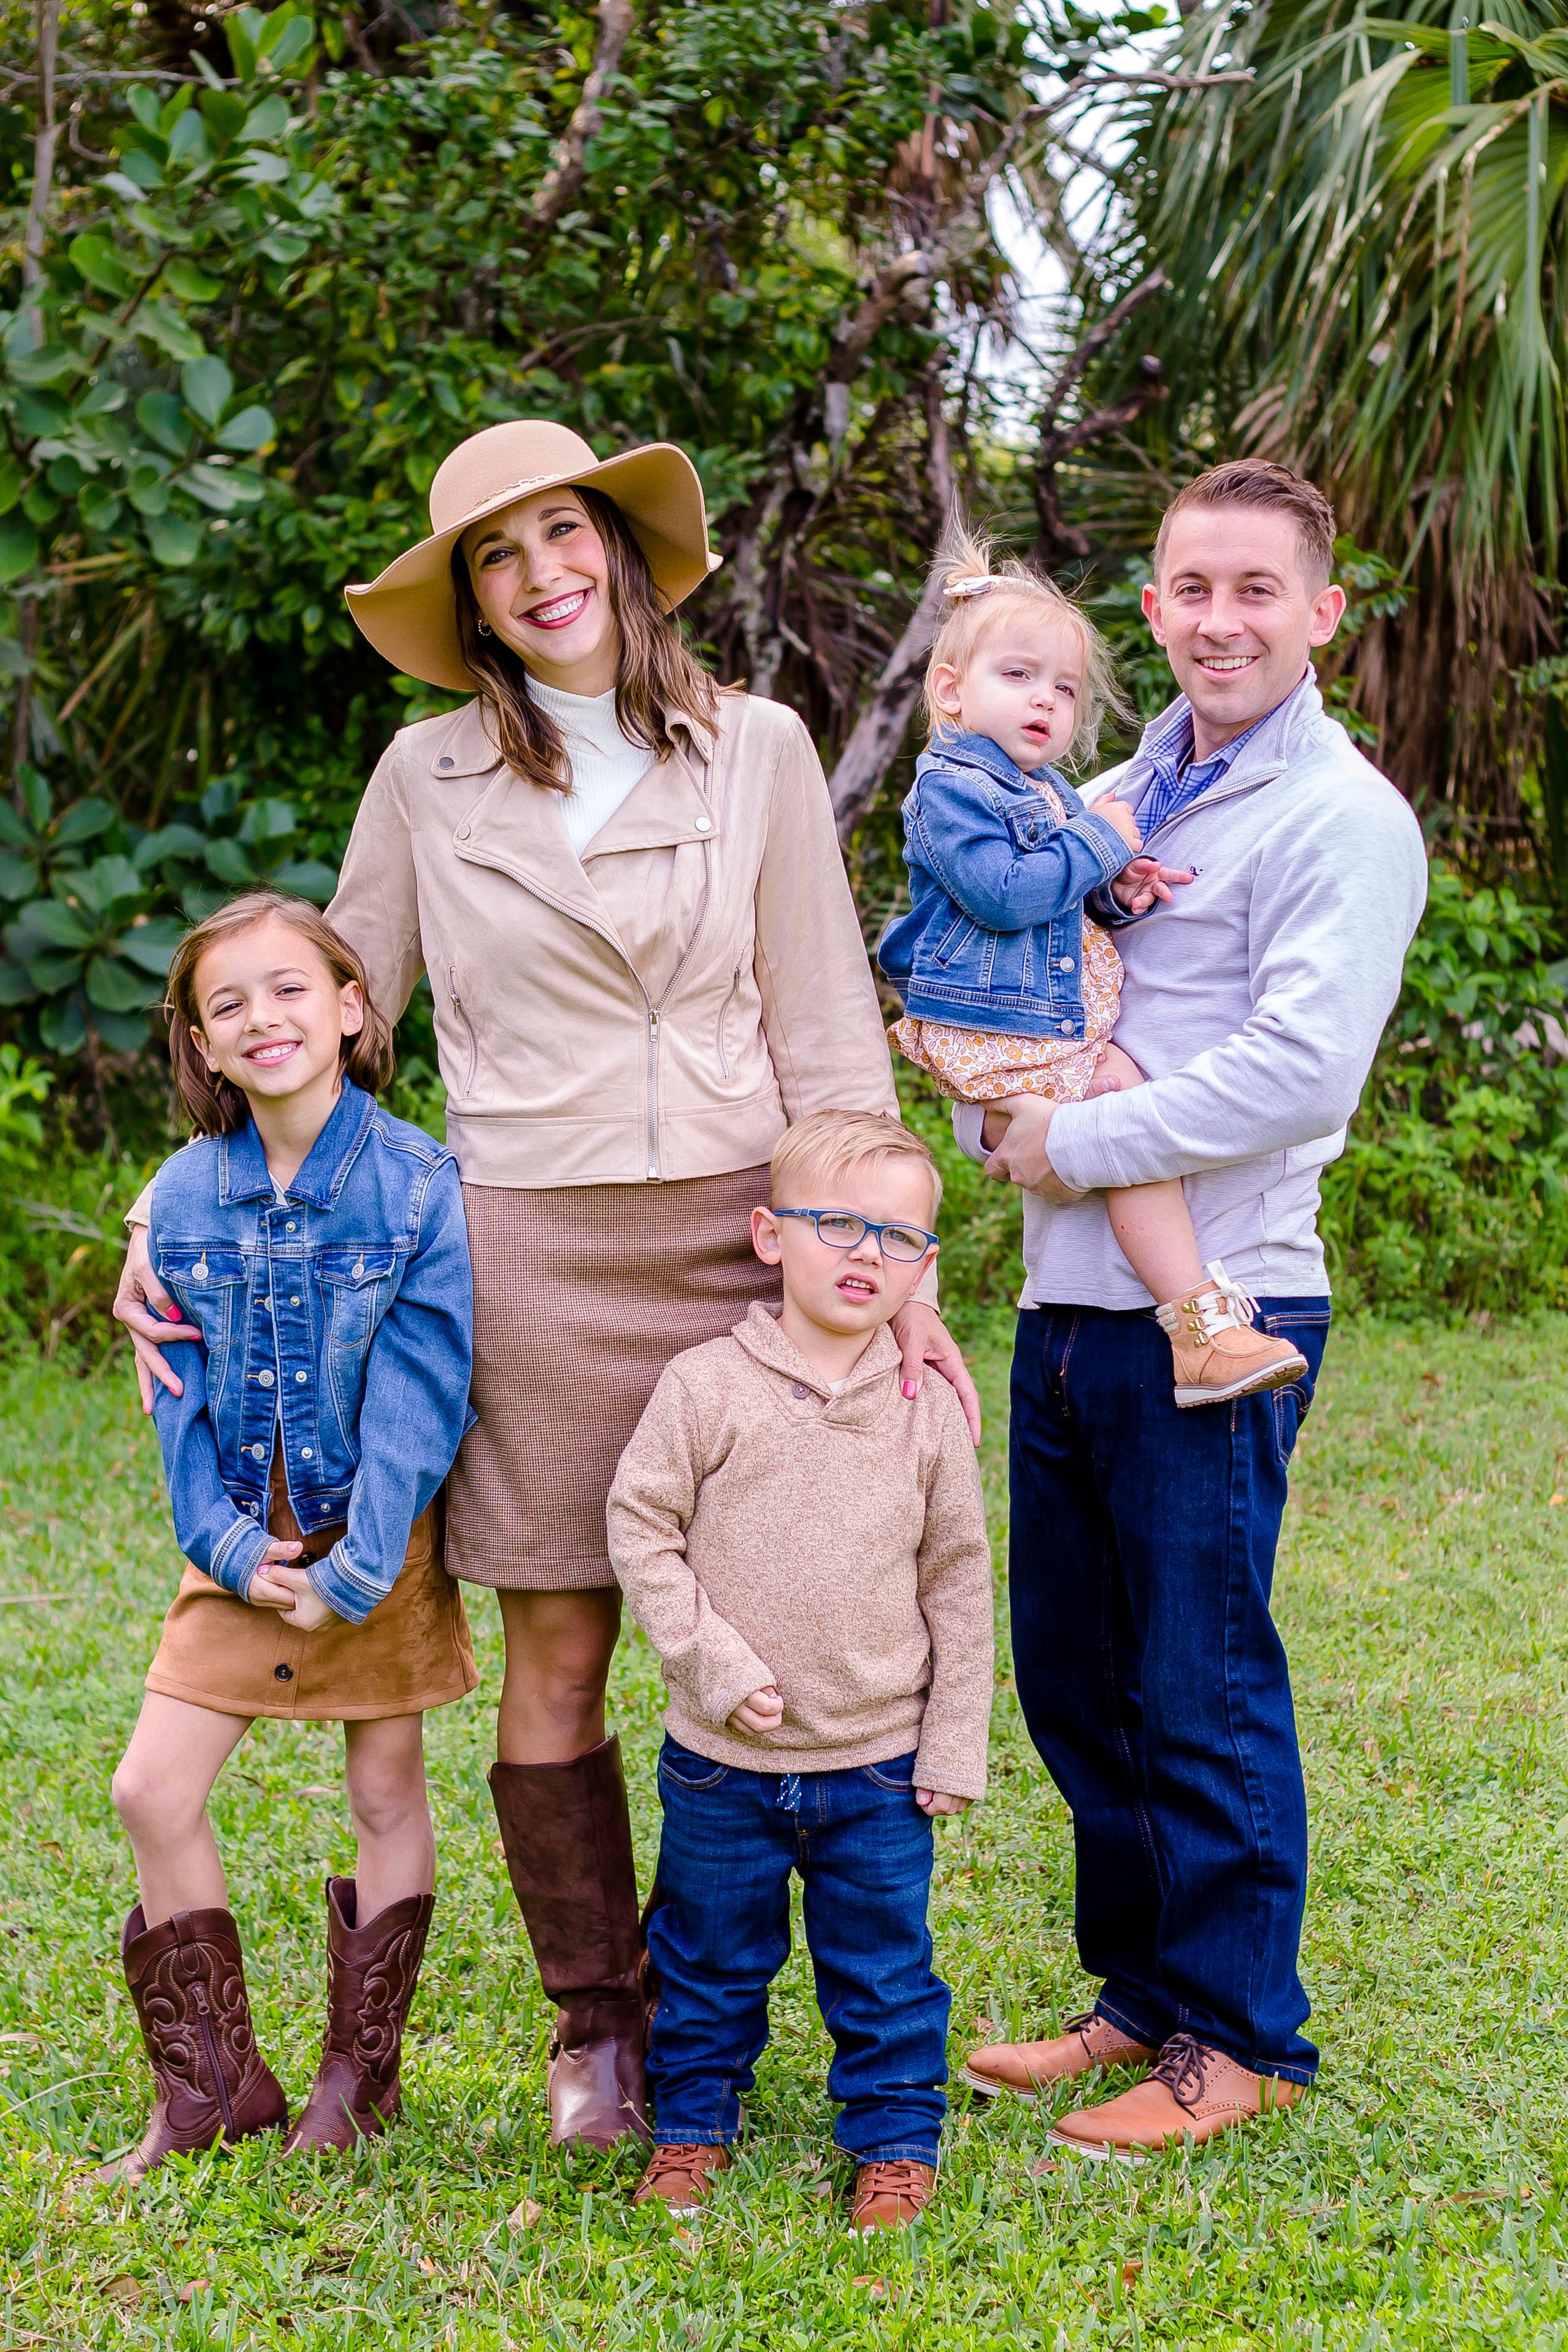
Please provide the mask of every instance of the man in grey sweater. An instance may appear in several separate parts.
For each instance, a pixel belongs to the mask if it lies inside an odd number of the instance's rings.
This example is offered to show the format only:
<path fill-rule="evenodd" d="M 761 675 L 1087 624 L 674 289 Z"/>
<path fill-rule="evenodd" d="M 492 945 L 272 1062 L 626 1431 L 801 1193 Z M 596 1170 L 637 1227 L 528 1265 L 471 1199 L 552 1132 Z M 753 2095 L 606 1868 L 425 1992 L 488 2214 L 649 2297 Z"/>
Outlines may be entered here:
<path fill-rule="evenodd" d="M 1097 784 L 1133 809 L 1147 853 L 1194 877 L 1135 923 L 1109 901 L 1091 909 L 1116 932 L 1126 976 L 1116 1036 L 1150 1083 L 1079 1104 L 955 1108 L 960 1145 L 1025 1191 L 1025 1284 L 1013 1373 L 1011 1597 L 1017 1689 L 1029 1730 L 1074 1814 L 1079 1956 L 1102 1986 L 1094 2007 L 1050 2040 L 975 2051 L 963 2072 L 974 2089 L 1023 2095 L 1099 2065 L 1149 2066 L 1132 2089 L 1061 2118 L 1056 2138 L 1093 2157 L 1213 2134 L 1299 2096 L 1318 2065 L 1297 1965 L 1308 1854 L 1305 1798 L 1287 1665 L 1268 1603 L 1290 1454 L 1327 1338 L 1330 1288 L 1316 1226 L 1320 1170 L 1341 1152 L 1426 899 L 1425 845 L 1411 809 L 1325 712 L 1309 656 L 1335 634 L 1345 599 L 1330 580 L 1334 519 L 1320 493 L 1283 467 L 1246 460 L 1215 467 L 1184 489 L 1163 520 L 1144 608 L 1182 691 L 1128 761 Z M 1175 1410 L 1165 1336 L 1110 1229 L 1103 1191 L 1181 1176 L 1202 1249 L 1257 1297 L 1263 1328 L 1295 1343 L 1311 1369 L 1294 1385 L 1205 1411 Z"/>

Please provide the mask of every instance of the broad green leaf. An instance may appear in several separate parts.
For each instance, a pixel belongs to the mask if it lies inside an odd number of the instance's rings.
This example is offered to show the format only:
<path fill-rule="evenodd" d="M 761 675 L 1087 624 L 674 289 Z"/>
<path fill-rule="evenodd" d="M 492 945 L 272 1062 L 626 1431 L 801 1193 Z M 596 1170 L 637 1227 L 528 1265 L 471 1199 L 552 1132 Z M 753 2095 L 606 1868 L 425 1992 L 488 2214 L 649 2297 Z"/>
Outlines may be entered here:
<path fill-rule="evenodd" d="M 130 293 L 135 281 L 109 241 L 98 236 L 83 233 L 73 239 L 68 248 L 69 259 L 81 276 L 92 286 L 117 298 L 121 298 Z"/>
<path fill-rule="evenodd" d="M 26 815 L 13 805 L 8 799 L 0 798 L 0 841 L 35 853 L 37 845 L 37 831 Z"/>
<path fill-rule="evenodd" d="M 207 836 L 192 826 L 176 823 L 143 837 L 132 853 L 132 863 L 139 871 L 145 871 L 169 858 L 198 858 L 205 853 Z"/>
<path fill-rule="evenodd" d="M 9 848 L 0 848 L 0 897 L 14 903 L 28 897 L 37 888 L 37 877 L 36 863 Z"/>
<path fill-rule="evenodd" d="M 8 373 L 16 383 L 28 387 L 45 387 L 58 383 L 80 370 L 82 362 L 78 354 L 62 343 L 47 343 L 29 352 L 14 353 L 9 357 Z"/>
<path fill-rule="evenodd" d="M 288 180 L 290 167 L 281 157 L 267 150 L 260 150 L 250 155 L 234 170 L 233 177 L 243 184 L 254 186 L 279 184 Z"/>
<path fill-rule="evenodd" d="M 77 911 L 57 898 L 47 897 L 39 899 L 27 908 L 25 919 L 29 929 L 54 947 L 68 950 L 85 950 L 92 944 L 92 932 L 82 921 Z"/>
<path fill-rule="evenodd" d="M 247 9 L 238 12 L 225 22 L 225 30 L 236 77 L 247 87 L 254 81 L 257 68 L 257 51 L 254 38 L 246 29 L 244 18 L 255 16 L 258 12 Z"/>
<path fill-rule="evenodd" d="M 17 640 L 0 635 L 0 675 L 18 678 L 32 675 L 33 665 L 21 644 Z"/>
<path fill-rule="evenodd" d="M 167 512 L 158 515 L 147 515 L 144 520 L 148 540 L 158 561 L 166 567 L 176 568 L 193 563 L 200 550 L 202 534 L 199 523 L 176 512 Z"/>
<path fill-rule="evenodd" d="M 45 775 L 30 761 L 18 762 L 15 772 L 16 783 L 22 793 L 27 813 L 37 829 L 41 830 L 49 821 L 52 813 L 53 800 L 51 789 Z"/>
<path fill-rule="evenodd" d="M 121 855 L 113 855 L 98 859 L 89 866 L 71 872 L 67 878 L 71 894 L 93 913 L 101 915 L 121 901 L 142 896 L 142 883 L 130 859 Z"/>
<path fill-rule="evenodd" d="M 116 943 L 118 952 L 145 971 L 161 978 L 166 976 L 171 959 L 187 927 L 175 918 L 156 918 L 137 925 L 121 934 Z"/>
<path fill-rule="evenodd" d="M 312 44 L 312 27 L 308 17 L 295 16 L 282 30 L 274 46 L 267 52 L 275 71 L 283 73 L 298 64 Z"/>
<path fill-rule="evenodd" d="M 76 414 L 79 418 L 95 417 L 114 413 L 123 406 L 129 396 L 128 386 L 110 377 L 101 377 L 77 405 Z"/>
<path fill-rule="evenodd" d="M 133 1052 L 144 1045 L 151 1032 L 151 1024 L 145 1015 L 116 1013 L 94 1006 L 93 1025 L 107 1045 L 116 1051 Z"/>
<path fill-rule="evenodd" d="M 175 257 L 167 263 L 163 273 L 165 281 L 173 292 L 182 299 L 205 304 L 216 299 L 223 291 L 223 283 L 184 257 Z"/>
<path fill-rule="evenodd" d="M 335 894 L 338 885 L 338 873 L 331 866 L 319 860 L 284 863 L 275 869 L 269 878 L 273 887 L 321 905 L 326 905 Z"/>
<path fill-rule="evenodd" d="M 121 172 L 110 172 L 103 176 L 100 184 L 121 200 L 133 205 L 139 203 L 143 192 L 139 183 Z"/>
<path fill-rule="evenodd" d="M 16 504 L 21 495 L 26 476 L 22 467 L 14 455 L 7 450 L 0 458 L 0 515 L 7 512 Z"/>
<path fill-rule="evenodd" d="M 35 1001 L 38 992 L 24 968 L 9 961 L 0 962 L 0 1003 L 14 1006 Z"/>
<path fill-rule="evenodd" d="M 87 478 L 80 462 L 73 456 L 67 454 L 55 458 L 48 467 L 46 478 L 49 489 L 63 498 L 75 498 Z"/>
<path fill-rule="evenodd" d="M 38 553 L 37 535 L 33 526 L 19 510 L 14 509 L 0 519 L 0 584 L 6 584 L 26 575 L 36 564 Z"/>
<path fill-rule="evenodd" d="M 143 194 L 160 189 L 163 185 L 163 173 L 158 163 L 152 156 L 137 147 L 131 147 L 121 153 L 121 160 L 123 177 Z"/>
<path fill-rule="evenodd" d="M 298 822 L 296 812 L 290 804 L 278 798 L 266 797 L 251 803 L 238 829 L 238 839 L 248 845 L 283 838 L 296 830 Z"/>
<path fill-rule="evenodd" d="M 224 449 L 249 452 L 260 449 L 273 439 L 275 432 L 274 419 L 265 406 L 252 405 L 241 410 L 223 425 L 216 436 L 218 446 Z"/>
<path fill-rule="evenodd" d="M 137 333 L 146 337 L 174 360 L 182 362 L 202 358 L 205 350 L 201 338 L 164 304 L 157 301 L 142 303 L 136 313 L 133 322 Z"/>
<path fill-rule="evenodd" d="M 208 843 L 205 854 L 207 866 L 216 879 L 236 887 L 244 886 L 257 879 L 255 869 L 244 850 L 236 840 L 221 838 Z"/>
<path fill-rule="evenodd" d="M 146 130 L 155 135 L 161 135 L 163 128 L 158 100 L 153 89 L 142 85 L 133 85 L 126 93 L 127 102 L 135 120 Z"/>
<path fill-rule="evenodd" d="M 150 439 L 174 457 L 184 457 L 189 450 L 194 437 L 181 402 L 171 393 L 157 391 L 144 394 L 137 403 L 135 414 L 138 422 Z"/>
<path fill-rule="evenodd" d="M 206 126 L 200 115 L 189 110 L 183 114 L 171 134 L 169 142 L 169 163 L 188 165 L 210 162 L 213 151 Z"/>
<path fill-rule="evenodd" d="M 215 91 L 209 89 L 202 91 L 199 100 L 202 115 L 219 145 L 225 145 L 233 141 L 245 127 L 247 110 L 245 100 L 229 90 Z"/>
<path fill-rule="evenodd" d="M 121 498 L 100 483 L 90 482 L 84 486 L 78 499 L 78 508 L 84 522 L 92 530 L 106 532 L 111 530 L 121 510 Z"/>
<path fill-rule="evenodd" d="M 213 511 L 226 515 L 243 506 L 253 502 L 241 488 L 237 488 L 236 478 L 231 472 L 215 466 L 198 463 L 188 467 L 179 478 L 180 485 Z"/>
<path fill-rule="evenodd" d="M 85 1013 L 79 999 L 73 996 L 62 1003 L 47 1005 L 39 1015 L 39 1029 L 44 1044 L 56 1053 L 68 1055 L 79 1050 L 86 1038 L 87 1029 Z"/>
<path fill-rule="evenodd" d="M 162 516 L 167 511 L 170 502 L 170 486 L 168 480 L 153 465 L 141 464 L 132 470 L 129 493 L 132 506 L 145 518 Z"/>
<path fill-rule="evenodd" d="M 259 250 L 269 258 L 286 268 L 295 265 L 310 250 L 310 241 L 304 237 L 279 233 L 263 239 Z"/>
<path fill-rule="evenodd" d="M 289 105 L 279 93 L 274 92 L 251 108 L 246 121 L 243 136 L 246 142 L 276 140 L 288 130 L 289 120 Z"/>
<path fill-rule="evenodd" d="M 105 831 L 116 822 L 117 813 L 113 806 L 101 799 L 91 797 L 78 802 L 63 814 L 54 833 L 56 843 L 62 846 L 70 845 L 96 836 Z"/>
<path fill-rule="evenodd" d="M 234 383 L 232 374 L 224 361 L 215 355 L 206 355 L 187 362 L 182 370 L 182 386 L 187 404 L 209 426 L 216 426 L 233 393 Z"/>
<path fill-rule="evenodd" d="M 100 955 L 89 961 L 86 972 L 86 988 L 89 1000 L 96 1006 L 113 1013 L 127 1013 L 146 1006 L 150 994 L 147 978 L 115 955 Z"/>
<path fill-rule="evenodd" d="M 158 130 L 166 139 L 195 99 L 195 91 L 189 84 L 177 89 L 162 108 L 158 119 Z"/>

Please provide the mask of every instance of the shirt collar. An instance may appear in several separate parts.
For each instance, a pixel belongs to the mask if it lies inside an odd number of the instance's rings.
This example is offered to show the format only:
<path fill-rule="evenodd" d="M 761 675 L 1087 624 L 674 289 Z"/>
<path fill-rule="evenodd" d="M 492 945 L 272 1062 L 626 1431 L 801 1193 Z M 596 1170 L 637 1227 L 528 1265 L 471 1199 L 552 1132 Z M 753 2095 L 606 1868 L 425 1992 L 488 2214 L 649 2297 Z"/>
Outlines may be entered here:
<path fill-rule="evenodd" d="M 1177 770 L 1194 749 L 1194 731 L 1191 705 L 1184 696 L 1173 709 L 1169 723 L 1148 745 L 1148 756 L 1156 769 Z M 1315 678 L 1310 665 L 1301 679 L 1282 700 L 1230 741 L 1196 764 L 1210 779 L 1227 772 L 1242 751 L 1263 729 L 1280 717 Z"/>
<path fill-rule="evenodd" d="M 284 1189 L 287 1198 L 323 1209 L 331 1208 L 341 1181 L 374 1110 L 374 1098 L 345 1078 L 337 1104 L 295 1178 Z M 275 1188 L 254 1118 L 247 1118 L 244 1128 L 220 1139 L 219 1197 L 226 1206 L 258 1198 L 273 1199 Z"/>

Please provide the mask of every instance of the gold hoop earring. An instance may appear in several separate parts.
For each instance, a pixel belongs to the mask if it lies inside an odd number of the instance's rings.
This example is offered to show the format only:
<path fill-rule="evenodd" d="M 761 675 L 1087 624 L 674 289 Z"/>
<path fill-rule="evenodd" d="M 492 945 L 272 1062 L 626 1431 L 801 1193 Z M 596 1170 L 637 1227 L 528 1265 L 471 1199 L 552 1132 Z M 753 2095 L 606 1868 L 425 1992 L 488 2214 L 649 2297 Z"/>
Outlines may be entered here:
<path fill-rule="evenodd" d="M 490 625 L 480 619 L 477 625 L 479 634 L 482 636 L 489 637 L 492 633 Z"/>

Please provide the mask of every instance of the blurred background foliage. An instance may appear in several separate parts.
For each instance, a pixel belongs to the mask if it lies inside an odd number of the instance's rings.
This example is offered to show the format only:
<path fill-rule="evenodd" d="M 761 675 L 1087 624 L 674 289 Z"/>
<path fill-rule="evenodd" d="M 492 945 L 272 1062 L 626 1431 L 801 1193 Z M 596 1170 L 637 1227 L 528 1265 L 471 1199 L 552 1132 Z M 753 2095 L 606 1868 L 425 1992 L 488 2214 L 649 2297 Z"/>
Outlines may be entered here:
<path fill-rule="evenodd" d="M 174 1133 L 155 1002 L 180 924 L 263 876 L 325 902 L 365 777 L 394 729 L 451 700 L 387 671 L 351 627 L 341 593 L 421 533 L 434 468 L 463 434 L 517 414 L 559 416 L 601 450 L 669 437 L 695 456 L 725 564 L 686 618 L 713 667 L 801 709 L 822 747 L 868 934 L 894 906 L 925 569 L 954 498 L 1084 592 L 1118 645 L 1143 715 L 1169 690 L 1137 611 L 1144 553 L 1170 488 L 1217 454 L 1263 447 L 1309 467 L 1340 503 L 1352 619 L 1321 674 L 1331 703 L 1417 805 L 1436 859 L 1433 909 L 1327 1210 L 1341 1294 L 1393 1309 L 1568 1302 L 1568 1212 L 1561 1160 L 1568 782 L 1561 602 L 1565 13 L 1531 1 L 1457 35 L 1426 0 L 1373 17 L 1330 0 L 1239 0 L 1091 16 L 1058 0 L 368 0 L 357 8 L 196 6 L 192 0 L 0 0 L 0 726 L 9 783 L 0 812 L 0 1340 L 102 1352 L 121 1204 Z M 947 1288 L 980 1312 L 1016 1276 L 1016 1202 L 948 1154 Z M 396 1107 L 438 1128 L 443 1099 L 419 999 L 403 1027 Z M 1037 236 L 1051 300 L 1024 302 L 996 225 L 1011 210 Z M 911 1089 L 908 1114 L 942 1139 L 942 1109 Z"/>

